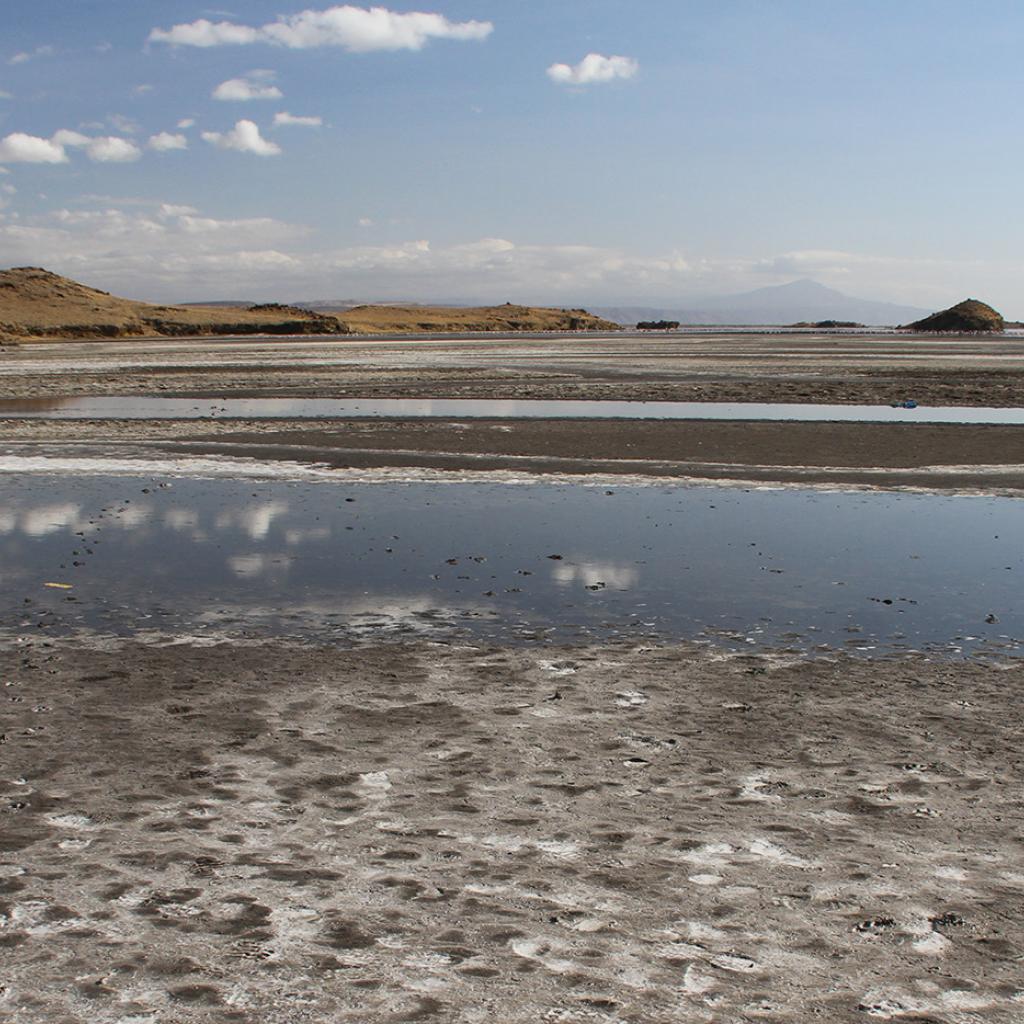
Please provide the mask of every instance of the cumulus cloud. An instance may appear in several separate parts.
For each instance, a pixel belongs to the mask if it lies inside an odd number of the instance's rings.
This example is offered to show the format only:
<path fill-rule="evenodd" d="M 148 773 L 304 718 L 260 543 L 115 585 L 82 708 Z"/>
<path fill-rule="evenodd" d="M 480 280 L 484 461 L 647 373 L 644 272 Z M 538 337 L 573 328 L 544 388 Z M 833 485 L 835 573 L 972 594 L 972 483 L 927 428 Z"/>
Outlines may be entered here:
<path fill-rule="evenodd" d="M 148 145 L 150 149 L 160 152 L 179 150 L 184 150 L 188 148 L 188 139 L 182 134 L 171 133 L 165 131 L 151 136 L 148 141 Z"/>
<path fill-rule="evenodd" d="M 14 98 L 12 94 L 4 90 L 0 89 L 0 100 L 10 100 Z"/>
<path fill-rule="evenodd" d="M 378 245 L 334 242 L 330 233 L 268 217 L 224 218 L 188 206 L 176 195 L 164 203 L 80 195 L 73 207 L 43 215 L 24 209 L 18 218 L 0 219 L 0 251 L 9 265 L 40 265 L 121 294 L 158 301 L 198 300 L 244 294 L 258 300 L 293 301 L 320 295 L 346 294 L 365 298 L 429 302 L 445 295 L 483 303 L 514 301 L 565 306 L 649 305 L 660 308 L 697 308 L 702 297 L 734 293 L 810 275 L 847 293 L 938 309 L 975 290 L 1014 317 L 1024 265 L 1014 260 L 935 260 L 827 250 L 803 250 L 775 255 L 747 254 L 706 259 L 695 253 L 635 251 L 588 245 L 531 244 L 508 238 L 481 238 L 457 244 L 432 244 L 424 238 Z M 612 585 L 612 575 L 604 565 L 596 578 Z M 352 218 L 351 237 L 373 238 L 359 229 Z"/>
<path fill-rule="evenodd" d="M 142 150 L 131 141 L 115 136 L 95 137 L 87 136 L 77 131 L 62 129 L 55 133 L 51 141 L 60 148 L 82 148 L 91 161 L 102 163 L 117 163 L 134 162 L 142 156 Z"/>
<path fill-rule="evenodd" d="M 259 128 L 253 121 L 244 119 L 237 122 L 233 129 L 227 133 L 213 132 L 202 132 L 203 140 L 220 148 L 263 156 L 279 155 L 282 151 L 280 146 L 262 137 Z"/>
<path fill-rule="evenodd" d="M 272 100 L 282 98 L 283 92 L 272 83 L 275 76 L 272 71 L 254 70 L 241 77 L 227 80 L 218 85 L 211 95 L 217 100 L 242 102 L 258 100 Z"/>
<path fill-rule="evenodd" d="M 483 40 L 493 32 L 493 24 L 485 21 L 452 22 L 441 14 L 417 12 L 399 13 L 380 6 L 366 9 L 350 5 L 340 5 L 321 10 L 307 10 L 295 15 L 283 16 L 272 22 L 257 28 L 224 21 L 215 23 L 205 19 L 175 26 L 168 30 L 154 29 L 149 35 L 149 41 L 203 47 L 230 45 L 247 45 L 261 42 L 297 49 L 340 47 L 350 52 L 420 50 L 432 39 Z"/>
<path fill-rule="evenodd" d="M 110 198 L 97 197 L 98 207 L 61 209 L 45 215 L 24 216 L 16 221 L 0 221 L 0 250 L 11 265 L 42 265 L 97 286 L 134 297 L 173 301 L 197 297 L 213 297 L 217 293 L 244 292 L 254 284 L 275 299 L 288 299 L 279 285 L 283 275 L 293 284 L 309 270 L 296 253 L 309 229 L 270 218 L 219 219 L 201 216 L 195 209 L 171 203 L 151 203 L 149 208 L 115 206 Z"/>
<path fill-rule="evenodd" d="M 274 117 L 273 124 L 275 127 L 290 126 L 320 127 L 323 122 L 321 117 L 315 116 L 301 116 L 293 115 L 287 112 L 278 112 Z"/>
<path fill-rule="evenodd" d="M 255 29 L 226 22 L 213 23 L 206 19 L 200 19 L 192 23 L 175 25 L 171 30 L 153 29 L 148 38 L 150 42 L 162 42 L 174 45 L 201 47 L 205 48 L 226 45 L 243 45 L 258 42 L 260 38 L 259 32 Z"/>
<path fill-rule="evenodd" d="M 63 146 L 58 142 L 21 133 L 12 133 L 0 140 L 0 163 L 41 163 L 58 164 L 67 162 L 68 158 Z"/>
<path fill-rule="evenodd" d="M 88 156 L 93 162 L 110 163 L 119 163 L 134 162 L 141 157 L 142 151 L 138 146 L 128 140 L 116 137 L 101 137 L 91 141 L 85 150 Z"/>
<path fill-rule="evenodd" d="M 183 118 L 177 122 L 177 129 L 186 130 L 195 126 L 196 122 L 194 118 Z"/>
<path fill-rule="evenodd" d="M 77 148 L 87 146 L 91 141 L 90 137 L 76 131 L 68 129 L 59 129 L 52 137 L 52 142 L 62 147 L 68 147 Z"/>
<path fill-rule="evenodd" d="M 574 66 L 562 63 L 552 64 L 547 70 L 547 74 L 555 83 L 579 86 L 607 82 L 617 79 L 629 79 L 635 76 L 639 69 L 639 64 L 635 59 L 622 56 L 606 56 L 596 53 L 590 53 Z"/>

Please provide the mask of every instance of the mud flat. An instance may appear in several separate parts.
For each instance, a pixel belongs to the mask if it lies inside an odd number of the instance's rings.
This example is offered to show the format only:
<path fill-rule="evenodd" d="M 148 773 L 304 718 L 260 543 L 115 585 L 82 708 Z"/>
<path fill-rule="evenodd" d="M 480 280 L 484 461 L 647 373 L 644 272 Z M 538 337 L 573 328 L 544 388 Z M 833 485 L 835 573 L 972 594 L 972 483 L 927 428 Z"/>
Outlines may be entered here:
<path fill-rule="evenodd" d="M 695 477 L 851 486 L 1020 492 L 1021 426 L 456 421 L 218 422 L 215 417 L 188 421 L 6 421 L 0 425 L 4 588 L 0 667 L 0 1019 L 22 1024 L 358 1024 L 397 1021 L 640 1024 L 889 1020 L 936 1024 L 1018 1024 L 1024 1017 L 1022 662 L 1005 647 L 982 658 L 900 651 L 912 617 L 934 627 L 939 593 L 975 639 L 1016 629 L 1014 515 L 999 522 L 985 503 L 973 529 L 929 529 L 929 512 L 885 533 L 907 556 L 898 563 L 870 540 L 878 515 L 856 516 L 844 552 L 890 565 L 904 591 L 840 588 L 855 630 L 892 620 L 904 637 L 883 649 L 850 636 L 873 657 L 752 647 L 744 654 L 645 636 L 651 621 L 633 577 L 608 561 L 625 557 L 618 483 L 593 493 L 609 556 L 598 567 L 539 531 L 527 565 L 486 508 L 474 517 L 489 536 L 464 552 L 391 526 L 387 502 L 338 488 L 330 512 L 259 483 L 295 464 L 326 489 L 372 470 L 539 473 Z M 10 398 L 121 394 L 689 399 L 1024 405 L 1017 341 L 804 338 L 778 339 L 523 341 L 362 344 L 283 343 L 47 346 L 1 353 L 0 392 Z M 553 642 L 536 627 L 501 643 L 478 634 L 365 630 L 332 645 L 285 622 L 257 638 L 251 599 L 233 624 L 210 616 L 232 586 L 280 609 L 285 579 L 301 589 L 318 576 L 339 609 L 330 577 L 346 570 L 379 613 L 382 593 L 360 583 L 369 566 L 385 567 L 406 591 L 464 589 L 511 622 L 540 589 L 541 566 L 573 591 L 565 601 L 619 603 L 616 639 Z M 800 579 L 760 513 L 737 521 L 722 548 L 755 579 L 733 601 L 720 566 L 670 581 L 757 617 L 826 615 L 836 607 Z M 670 550 L 707 555 L 705 521 L 722 523 L 732 499 L 707 498 L 706 511 L 640 516 Z M 212 476 L 239 472 L 237 501 L 190 505 L 176 469 L 198 458 Z M 188 541 L 194 549 L 188 619 L 174 622 L 171 579 Z M 1007 499 L 889 495 L 903 510 L 970 502 L 1015 504 Z M 777 517 L 812 564 L 805 508 Z M 121 477 L 91 500 L 87 463 Z M 401 496 L 389 503 L 422 523 L 429 513 Z M 825 587 L 845 580 L 821 559 Z M 401 547 L 432 563 L 395 559 Z M 914 572 L 936 569 L 935 590 Z M 919 558 L 924 536 L 940 555 Z M 291 595 L 286 612 L 309 615 Z"/>
<path fill-rule="evenodd" d="M 902 334 L 729 333 L 721 332 L 651 337 L 626 333 L 525 336 L 360 338 L 318 339 L 301 338 L 47 343 L 0 350 L 0 398 L 122 394 L 210 396 L 410 397 L 502 399 L 579 399 L 887 404 L 911 398 L 923 405 L 1024 406 L 1024 335 L 927 337 Z"/>
<path fill-rule="evenodd" d="M 188 398 L 211 414 L 186 421 L 0 421 L 0 442 L 147 441 L 183 453 L 322 463 L 340 468 L 393 467 L 636 474 L 704 479 L 1019 491 L 1024 485 L 1024 426 L 914 423 L 910 412 L 906 424 L 571 421 L 461 419 L 291 422 L 257 417 L 217 421 L 217 398 L 558 400 L 749 402 L 889 405 L 910 399 L 927 406 L 1024 408 L 1024 336 L 923 338 L 874 333 L 861 335 L 713 333 L 678 336 L 571 336 L 354 340 L 258 339 L 55 343 L 0 351 L 0 399 L 27 400 L 56 415 L 72 396 L 151 396 Z"/>
<path fill-rule="evenodd" d="M 888 662 L 715 656 L 685 647 L 608 646 L 542 650 L 409 645 L 342 650 L 284 645 L 80 644 L 28 640 L 1 652 L 4 688 L 0 834 L 1 1012 L 11 1021 L 523 1021 L 1019 1021 L 1024 1012 L 1021 831 L 1020 664 L 1001 669 L 908 657 Z"/>

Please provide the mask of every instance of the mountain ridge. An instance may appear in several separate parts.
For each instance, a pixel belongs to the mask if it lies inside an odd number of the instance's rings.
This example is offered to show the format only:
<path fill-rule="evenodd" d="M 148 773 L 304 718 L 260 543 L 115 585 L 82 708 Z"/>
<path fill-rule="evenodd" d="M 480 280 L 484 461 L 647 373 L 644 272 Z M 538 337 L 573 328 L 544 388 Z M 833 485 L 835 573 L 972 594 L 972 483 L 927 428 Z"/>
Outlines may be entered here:
<path fill-rule="evenodd" d="M 685 325 L 740 326 L 767 325 L 788 326 L 801 321 L 814 322 L 825 320 L 852 321 L 872 326 L 894 326 L 927 315 L 930 311 L 923 308 L 854 297 L 809 279 L 799 279 L 782 285 L 770 286 L 731 295 L 709 297 L 685 304 L 653 306 L 596 306 L 593 312 L 622 324 L 632 324 L 642 320 L 676 320 Z"/>

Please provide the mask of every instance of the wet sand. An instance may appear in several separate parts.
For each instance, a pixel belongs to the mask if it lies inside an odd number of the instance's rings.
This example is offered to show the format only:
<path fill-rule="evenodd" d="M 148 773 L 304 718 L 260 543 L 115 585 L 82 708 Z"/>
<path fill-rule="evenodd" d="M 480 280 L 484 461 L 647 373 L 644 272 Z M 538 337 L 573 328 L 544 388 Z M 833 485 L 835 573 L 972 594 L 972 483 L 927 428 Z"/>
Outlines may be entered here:
<path fill-rule="evenodd" d="M 380 420 L 292 422 L 278 420 L 186 421 L 0 421 L 0 443 L 8 442 L 8 452 L 20 452 L 26 444 L 143 443 L 155 452 L 196 457 L 218 456 L 324 465 L 339 469 L 410 468 L 420 470 L 645 476 L 696 480 L 862 487 L 893 487 L 1014 493 L 1024 492 L 1024 426 L 697 421 L 556 420 Z"/>
<path fill-rule="evenodd" d="M 250 1021 L 256 1024 L 353 1021 L 856 1021 L 1017 1022 L 1024 1013 L 1024 927 L 1015 909 L 1024 897 L 1021 719 L 1015 696 L 1022 670 L 909 659 L 886 662 L 725 657 L 684 648 L 462 649 L 417 645 L 340 650 L 277 646 L 62 646 L 33 641 L 3 652 L 3 807 L 0 833 L 1 1013 L 11 1021 Z"/>

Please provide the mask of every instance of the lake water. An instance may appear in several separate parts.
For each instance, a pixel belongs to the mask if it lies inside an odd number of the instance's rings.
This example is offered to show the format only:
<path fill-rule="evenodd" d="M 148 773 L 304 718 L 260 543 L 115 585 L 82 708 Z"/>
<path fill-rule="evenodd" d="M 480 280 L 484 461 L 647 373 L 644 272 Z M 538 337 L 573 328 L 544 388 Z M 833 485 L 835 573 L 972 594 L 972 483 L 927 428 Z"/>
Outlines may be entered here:
<path fill-rule="evenodd" d="M 127 475 L 67 477 L 27 473 L 0 478 L 0 627 L 4 635 L 65 635 L 81 630 L 124 636 L 154 632 L 241 637 L 283 636 L 322 641 L 418 636 L 438 639 L 527 643 L 616 639 L 707 640 L 743 648 L 844 648 L 870 657 L 914 648 L 956 656 L 982 650 L 1019 654 L 1024 633 L 1024 517 L 1019 499 L 663 486 L 510 485 L 470 483 L 348 484 Z"/>
<path fill-rule="evenodd" d="M 577 418 L 929 423 L 1024 424 L 1024 408 L 920 407 L 909 409 L 884 406 L 821 404 L 677 402 L 420 399 L 225 398 L 213 399 L 169 398 L 142 396 L 87 396 L 49 399 L 0 400 L 0 418 L 63 420 L 94 419 L 230 419 L 277 418 L 302 419 L 359 418 Z"/>

